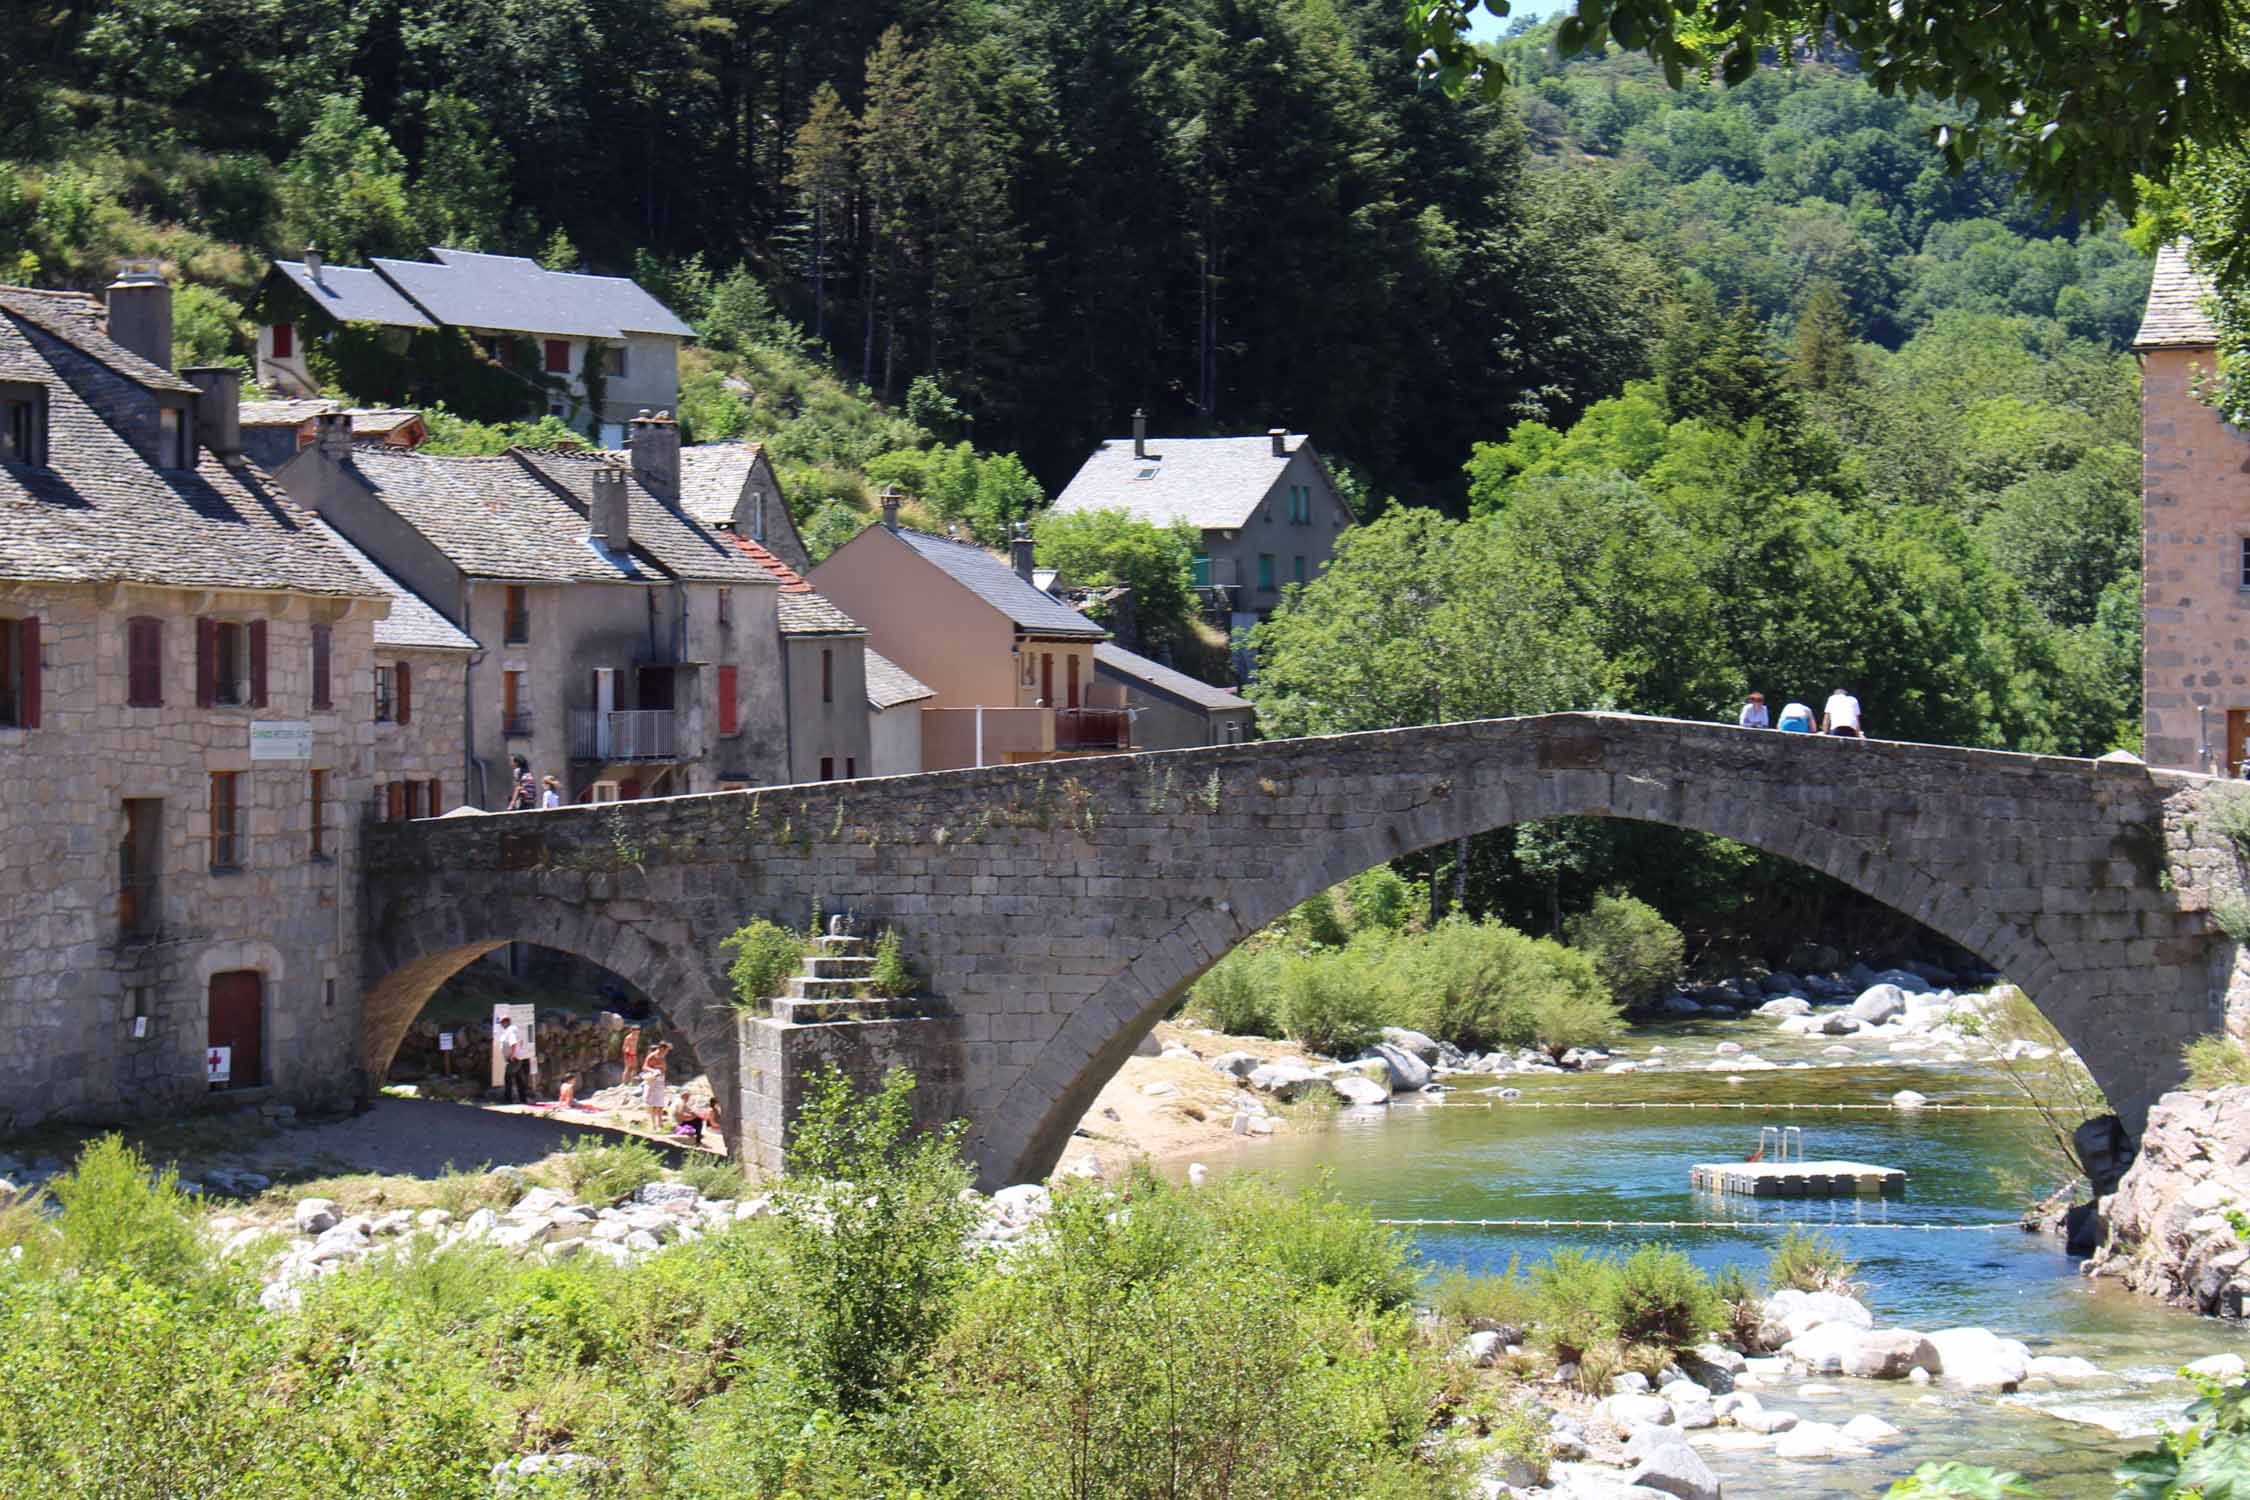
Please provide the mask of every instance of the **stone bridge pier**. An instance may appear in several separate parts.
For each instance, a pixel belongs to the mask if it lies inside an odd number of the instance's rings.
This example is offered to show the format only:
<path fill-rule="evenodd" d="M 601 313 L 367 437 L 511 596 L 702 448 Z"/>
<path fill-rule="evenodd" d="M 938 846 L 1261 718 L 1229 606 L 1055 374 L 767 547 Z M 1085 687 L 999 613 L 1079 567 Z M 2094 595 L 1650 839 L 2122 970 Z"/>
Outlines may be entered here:
<path fill-rule="evenodd" d="M 2250 790 L 2142 765 L 1773 733 L 1621 715 L 1568 714 L 384 826 L 370 831 L 363 894 L 370 968 L 362 998 L 362 1066 L 375 1079 L 435 987 L 473 957 L 516 939 L 595 959 L 640 987 L 688 1035 L 733 1109 L 729 1133 L 750 1162 L 776 1165 L 805 1072 L 829 1061 L 866 1080 L 899 1063 L 916 1070 L 923 1117 L 968 1120 L 968 1145 L 987 1187 L 1044 1175 L 1101 1086 L 1195 979 L 1243 938 L 1319 890 L 1399 855 L 1526 820 L 1585 813 L 1659 823 L 1726 837 L 1816 868 L 1939 931 L 2016 981 L 2085 1060 L 2134 1134 L 2157 1094 L 2178 1081 L 2183 1044 L 2227 1023 L 2237 952 L 2206 915 L 2214 901 L 2240 900 L 2243 869 L 2209 804 Z M 895 927 L 927 984 L 917 1015 L 804 1024 L 764 1008 L 734 1011 L 718 942 L 752 916 L 803 928 L 816 907 Z"/>

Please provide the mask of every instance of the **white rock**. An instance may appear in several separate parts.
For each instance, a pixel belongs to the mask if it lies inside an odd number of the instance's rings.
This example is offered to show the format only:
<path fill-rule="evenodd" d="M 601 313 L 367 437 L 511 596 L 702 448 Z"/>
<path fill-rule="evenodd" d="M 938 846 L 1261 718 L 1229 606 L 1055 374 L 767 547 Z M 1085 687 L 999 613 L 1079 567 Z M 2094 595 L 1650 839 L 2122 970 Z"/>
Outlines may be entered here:
<path fill-rule="evenodd" d="M 1502 1334 L 1494 1331 L 1479 1331 L 1470 1335 L 1461 1348 L 1461 1357 L 1474 1366 L 1484 1368 L 1495 1365 L 1505 1350 L 1505 1340 Z"/>
<path fill-rule="evenodd" d="M 2018 1341 L 2003 1339 L 1982 1328 L 1965 1327 L 1936 1331 L 1927 1336 L 1937 1349 L 1942 1363 L 1938 1373 L 1950 1382 L 1974 1389 L 2013 1390 L 2029 1373 L 2029 1350 Z"/>
<path fill-rule="evenodd" d="M 1910 1089 L 1897 1091 L 1890 1098 L 1890 1102 L 1894 1107 L 1904 1109 L 1918 1108 L 1928 1103 L 1927 1096 Z M 1896 1044 L 1901 1047 L 1906 1044 Z"/>
<path fill-rule="evenodd" d="M 1843 1371 L 1846 1361 L 1855 1355 L 1868 1331 L 1848 1323 L 1823 1323 L 1808 1329 L 1785 1342 L 1781 1349 L 1782 1354 L 1809 1371 L 1819 1373 L 1837 1373 Z"/>
<path fill-rule="evenodd" d="M 694 1203 L 699 1196 L 693 1187 L 683 1183 L 658 1181 L 645 1184 L 635 1196 L 637 1202 L 647 1205 L 660 1206 L 678 1203 Z"/>
<path fill-rule="evenodd" d="M 1851 1034 L 1861 1029 L 1862 1024 L 1856 1017 L 1845 1011 L 1839 1011 L 1818 1018 L 1818 1033 L 1829 1035 L 1844 1035 Z"/>
<path fill-rule="evenodd" d="M 1180 1061 L 1198 1061 L 1200 1056 L 1192 1049 L 1182 1044 L 1174 1043 L 1165 1047 L 1160 1054 L 1161 1059 Z"/>
<path fill-rule="evenodd" d="M 1612 1394 L 1644 1394 L 1650 1392 L 1651 1387 L 1647 1377 L 1636 1371 L 1627 1371 L 1612 1377 Z"/>
<path fill-rule="evenodd" d="M 1173 1094 L 1177 1091 L 1171 1083 L 1160 1081 L 1154 1081 L 1142 1086 L 1140 1092 L 1144 1097 L 1159 1098 Z"/>
<path fill-rule="evenodd" d="M 1780 1435 L 1773 1450 L 1777 1458 L 1797 1460 L 1809 1460 L 1866 1455 L 1871 1451 L 1863 1444 L 1847 1436 L 1842 1429 L 1832 1424 L 1813 1422 L 1800 1422 Z"/>
<path fill-rule="evenodd" d="M 1252 1087 L 1282 1099 L 1293 1099 L 1307 1093 L 1329 1088 L 1329 1081 L 1318 1074 L 1308 1065 L 1294 1060 L 1283 1059 L 1259 1065 L 1247 1076 Z"/>
<path fill-rule="evenodd" d="M 1885 983 L 1872 986 L 1862 992 L 1853 1002 L 1848 1011 L 1856 1019 L 1867 1025 L 1879 1025 L 1905 1012 L 1907 1005 L 1905 990 L 1900 985 Z"/>
<path fill-rule="evenodd" d="M 1425 1063 L 1434 1064 L 1440 1060 L 1441 1047 L 1439 1043 L 1425 1034 L 1407 1028 L 1387 1026 L 1381 1029 L 1382 1042 L 1405 1051 Z"/>
<path fill-rule="evenodd" d="M 1841 1431 L 1847 1437 L 1862 1444 L 1873 1445 L 1901 1436 L 1901 1430 L 1886 1421 L 1869 1414 L 1861 1414 L 1853 1417 L 1842 1425 Z"/>
<path fill-rule="evenodd" d="M 315 1197 L 299 1200 L 294 1209 L 294 1221 L 298 1233 L 317 1236 L 333 1227 L 338 1221 L 335 1202 L 328 1199 Z"/>
<path fill-rule="evenodd" d="M 1215 1070 L 1230 1077 L 1245 1079 L 1259 1066 L 1260 1060 L 1253 1054 L 1241 1050 L 1222 1054 L 1210 1060 L 1210 1066 Z"/>
<path fill-rule="evenodd" d="M 1766 1434 L 1783 1433 L 1795 1427 L 1799 1420 L 1795 1413 L 1783 1410 L 1759 1407 L 1738 1411 L 1733 1416 L 1734 1425 L 1745 1430 Z"/>
<path fill-rule="evenodd" d="M 1712 1393 L 1708 1388 L 1689 1379 L 1681 1378 L 1666 1382 L 1657 1393 L 1675 1404 L 1684 1401 L 1707 1401 L 1711 1399 Z"/>
<path fill-rule="evenodd" d="M 1808 1399 L 1842 1394 L 1842 1388 L 1824 1383 L 1806 1383 L 1798 1387 L 1797 1395 Z"/>
<path fill-rule="evenodd" d="M 1862 1329 L 1872 1329 L 1874 1321 L 1871 1312 L 1857 1300 L 1832 1293 L 1809 1293 L 1794 1289 L 1785 1289 L 1770 1296 L 1761 1304 L 1761 1338 L 1768 1346 L 1777 1346 L 1824 1323 L 1841 1323 Z"/>
<path fill-rule="evenodd" d="M 2028 1377 L 2059 1381 L 2066 1381 L 2098 1378 L 2103 1372 L 2089 1361 L 2075 1356 L 2034 1356 L 2029 1362 Z"/>
<path fill-rule="evenodd" d="M 1663 1492 L 1683 1500 L 1721 1500 L 1721 1485 L 1708 1464 L 1683 1441 L 1656 1444 L 1626 1477 L 1630 1485 Z"/>
<path fill-rule="evenodd" d="M 1601 1404 L 1602 1415 L 1617 1431 L 1629 1433 L 1641 1425 L 1667 1426 L 1673 1424 L 1675 1415 L 1670 1404 L 1658 1396 L 1627 1392 L 1606 1397 Z"/>
<path fill-rule="evenodd" d="M 1379 1059 L 1389 1072 L 1393 1090 L 1402 1092 L 1419 1090 L 1432 1081 L 1432 1072 L 1428 1064 L 1412 1052 L 1388 1042 L 1381 1042 L 1367 1050 L 1359 1060 Z"/>
<path fill-rule="evenodd" d="M 1006 1222 L 1019 1225 L 1028 1224 L 1046 1216 L 1052 1210 L 1052 1195 L 1045 1186 L 1033 1182 L 1005 1187 L 993 1193 L 990 1200 L 992 1209 Z"/>
<path fill-rule="evenodd" d="M 1762 1404 L 1755 1394 L 1745 1391 L 1735 1391 L 1718 1395 L 1713 1401 L 1714 1416 L 1720 1421 L 1734 1421 L 1741 1413 L 1754 1413 L 1762 1410 Z"/>
<path fill-rule="evenodd" d="M 1726 1056 L 1740 1053 L 1744 1050 L 1742 1044 L 1732 1041 L 1725 1041 L 1718 1044 L 1714 1050 L 1717 1055 Z"/>
<path fill-rule="evenodd" d="M 2242 1356 L 2231 1353 L 2223 1353 L 2202 1358 L 2189 1363 L 2183 1367 L 2188 1374 L 2222 1381 L 2239 1379 L 2245 1374 L 2246 1366 Z"/>
<path fill-rule="evenodd" d="M 1772 1017 L 1783 1018 L 1803 1017 L 1810 1014 L 1812 1007 L 1808 1000 L 1795 996 L 1783 996 L 1766 1002 L 1756 1008 L 1755 1014 Z"/>
<path fill-rule="evenodd" d="M 1714 1403 L 1707 1400 L 1674 1401 L 1675 1422 L 1679 1428 L 1689 1430 L 1707 1429 L 1716 1425 L 1717 1419 Z"/>
<path fill-rule="evenodd" d="M 653 1253 L 662 1247 L 653 1234 L 640 1230 L 633 1230 L 623 1241 L 624 1248 L 632 1253 L 643 1254 Z"/>
<path fill-rule="evenodd" d="M 1207 1165 L 1201 1162 L 1191 1162 L 1187 1169 L 1188 1182 L 1193 1187 L 1202 1187 L 1209 1181 L 1210 1171 Z"/>
<path fill-rule="evenodd" d="M 1841 1373 L 1862 1379 L 1904 1379 L 1916 1368 L 1934 1375 L 1941 1367 L 1941 1355 L 1929 1339 L 1915 1331 L 1907 1329 L 1866 1331 L 1841 1363 Z"/>
<path fill-rule="evenodd" d="M 1364 1077 L 1348 1074 L 1329 1079 L 1330 1085 L 1342 1098 L 1346 1104 L 1357 1106 L 1380 1106 L 1389 1103 L 1392 1091 L 1384 1084 Z"/>

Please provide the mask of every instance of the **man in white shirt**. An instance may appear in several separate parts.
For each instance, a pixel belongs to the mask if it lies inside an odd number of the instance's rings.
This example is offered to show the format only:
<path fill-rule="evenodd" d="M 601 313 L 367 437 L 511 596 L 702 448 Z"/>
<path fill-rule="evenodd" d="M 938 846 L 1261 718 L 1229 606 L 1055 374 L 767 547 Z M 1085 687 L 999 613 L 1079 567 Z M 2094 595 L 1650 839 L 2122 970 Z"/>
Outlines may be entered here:
<path fill-rule="evenodd" d="M 1859 699 L 1840 688 L 1832 693 L 1825 706 L 1821 730 L 1828 735 L 1841 737 L 1864 738 Z"/>
<path fill-rule="evenodd" d="M 504 1097 L 506 1102 L 529 1104 L 531 1100 L 529 1050 L 521 1029 L 511 1015 L 505 1021 L 499 1035 L 499 1043 L 504 1063 Z"/>

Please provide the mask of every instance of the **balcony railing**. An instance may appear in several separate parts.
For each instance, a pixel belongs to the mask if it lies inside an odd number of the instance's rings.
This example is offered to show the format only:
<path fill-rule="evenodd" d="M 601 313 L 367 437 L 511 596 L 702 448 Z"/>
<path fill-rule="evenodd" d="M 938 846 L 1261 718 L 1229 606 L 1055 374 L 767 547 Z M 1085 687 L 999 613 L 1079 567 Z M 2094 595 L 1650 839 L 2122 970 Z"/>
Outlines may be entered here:
<path fill-rule="evenodd" d="M 514 713 L 508 713 L 503 715 L 503 734 L 505 738 L 531 738 L 534 732 L 532 714 L 528 711 L 519 711 Z"/>
<path fill-rule="evenodd" d="M 1079 708 L 1055 710 L 1055 746 L 1057 750 L 1121 750 L 1130 748 L 1130 714 L 1122 709 Z"/>
<path fill-rule="evenodd" d="M 572 710 L 570 725 L 571 756 L 577 759 L 610 762 L 679 759 L 677 717 L 673 710 L 616 711 L 607 713 L 589 710 Z"/>

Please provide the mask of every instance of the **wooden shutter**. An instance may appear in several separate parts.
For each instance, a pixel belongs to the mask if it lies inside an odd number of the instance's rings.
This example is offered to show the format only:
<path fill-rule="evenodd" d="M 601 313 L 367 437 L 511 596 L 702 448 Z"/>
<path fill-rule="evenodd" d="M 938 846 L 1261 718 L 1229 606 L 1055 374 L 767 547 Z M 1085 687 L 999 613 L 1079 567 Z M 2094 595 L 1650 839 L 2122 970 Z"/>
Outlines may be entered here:
<path fill-rule="evenodd" d="M 196 668 L 197 676 L 196 700 L 198 707 L 208 709 L 216 705 L 216 682 L 218 622 L 210 617 L 198 617 L 197 622 Z"/>
<path fill-rule="evenodd" d="M 717 672 L 717 688 L 719 699 L 719 722 L 721 735 L 731 735 L 738 732 L 739 724 L 737 695 L 738 667 L 731 665 L 721 665 Z"/>
<path fill-rule="evenodd" d="M 432 777 L 427 783 L 427 794 L 428 814 L 433 817 L 439 816 L 442 810 L 441 795 L 441 781 Z"/>
<path fill-rule="evenodd" d="M 162 707 L 162 621 L 155 617 L 134 617 L 128 620 L 128 705 L 135 707 Z"/>
<path fill-rule="evenodd" d="M 264 708 L 268 705 L 268 622 L 262 618 L 250 621 L 247 628 L 249 664 L 249 707 Z"/>
<path fill-rule="evenodd" d="M 312 672 L 311 705 L 314 710 L 329 710 L 333 708 L 331 671 L 332 663 L 332 625 L 316 624 L 312 626 Z"/>
<path fill-rule="evenodd" d="M 22 618 L 18 623 L 18 640 L 20 653 L 21 707 L 20 726 L 26 729 L 40 728 L 42 708 L 42 671 L 41 622 L 37 616 Z"/>
<path fill-rule="evenodd" d="M 411 675 L 409 665 L 403 661 L 396 665 L 394 673 L 395 722 L 404 725 L 411 722 L 412 701 L 411 696 Z"/>
<path fill-rule="evenodd" d="M 391 821 L 400 821 L 404 819 L 405 811 L 405 784 L 401 782 L 393 782 L 388 785 L 388 816 Z"/>
<path fill-rule="evenodd" d="M 290 359 L 294 357 L 294 329 L 291 323 L 284 322 L 274 325 L 272 339 L 273 359 Z"/>

